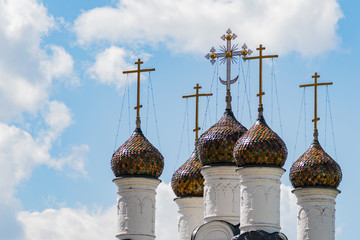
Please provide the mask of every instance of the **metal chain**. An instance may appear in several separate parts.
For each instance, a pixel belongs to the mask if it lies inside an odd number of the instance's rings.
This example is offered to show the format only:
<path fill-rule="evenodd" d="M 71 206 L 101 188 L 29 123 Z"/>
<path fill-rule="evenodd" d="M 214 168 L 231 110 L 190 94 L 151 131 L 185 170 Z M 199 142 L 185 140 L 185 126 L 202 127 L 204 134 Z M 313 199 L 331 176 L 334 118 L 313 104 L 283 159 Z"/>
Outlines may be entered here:
<path fill-rule="evenodd" d="M 131 117 L 130 110 L 130 89 L 129 91 L 130 85 L 128 79 L 127 82 L 127 87 L 128 85 L 127 89 L 128 103 L 128 121 L 129 129 L 128 127 L 129 132 L 129 136 L 131 133 L 131 122 L 130 115 Z M 127 80 L 128 78 L 128 73 L 127 75 Z"/>
<path fill-rule="evenodd" d="M 275 66 L 274 61 L 272 58 L 273 66 L 273 76 L 275 87 L 275 92 L 277 103 L 278 110 L 278 114 L 280 126 L 280 131 L 282 132 L 280 132 L 282 139 L 283 137 L 283 130 L 281 116 L 280 107 L 279 96 L 277 86 L 276 76 L 275 74 L 276 70 L 275 72 Z"/>
<path fill-rule="evenodd" d="M 333 141 L 334 147 L 335 157 L 337 160 L 337 153 L 336 148 L 335 137 L 333 124 L 333 120 L 331 108 L 330 97 L 328 97 L 329 109 L 330 119 L 332 131 Z M 329 95 L 328 92 L 328 86 L 327 89 L 327 95 Z"/>
<path fill-rule="evenodd" d="M 150 99 L 149 101 L 150 95 L 150 80 L 148 81 L 147 96 L 147 104 L 146 113 L 146 117 L 145 121 L 146 119 L 145 131 L 145 135 L 147 135 L 148 125 L 149 108 L 151 107 L 149 107 L 150 105 L 149 103 Z M 149 74 L 150 76 L 150 71 Z"/>
<path fill-rule="evenodd" d="M 117 129 L 115 141 L 114 146 L 114 153 L 116 150 L 118 137 L 120 126 L 122 115 L 122 113 L 124 105 L 126 93 L 126 91 L 128 87 L 128 77 L 127 77 L 125 85 L 124 93 L 123 95 L 121 109 L 120 111 L 118 124 Z"/>
<path fill-rule="evenodd" d="M 305 89 L 304 87 L 303 94 L 301 104 L 300 114 L 299 117 L 297 129 L 295 141 L 294 151 L 293 158 L 293 162 L 295 162 L 295 157 L 297 146 L 297 142 L 299 133 L 301 118 L 302 113 L 304 104 L 302 103 L 304 103 L 305 95 Z"/>
<path fill-rule="evenodd" d="M 187 134 L 188 150 L 188 155 L 190 155 L 190 136 L 189 132 L 190 132 L 189 116 L 188 103 L 188 99 L 186 99 L 186 104 L 187 112 L 186 110 L 187 115 L 186 113 L 187 125 Z"/>
<path fill-rule="evenodd" d="M 187 113 L 187 106 L 186 104 L 184 116 L 182 129 L 180 141 L 178 153 L 176 161 L 173 172 L 175 172 L 177 168 L 177 165 L 179 160 L 182 144 L 183 137 L 185 126 L 186 119 Z"/>
<path fill-rule="evenodd" d="M 149 74 L 149 81 L 152 97 L 153 107 L 155 122 L 157 137 L 158 139 L 159 149 L 161 152 L 161 144 L 160 142 L 159 131 L 157 117 L 155 103 L 153 90 L 151 76 L 150 71 Z"/>

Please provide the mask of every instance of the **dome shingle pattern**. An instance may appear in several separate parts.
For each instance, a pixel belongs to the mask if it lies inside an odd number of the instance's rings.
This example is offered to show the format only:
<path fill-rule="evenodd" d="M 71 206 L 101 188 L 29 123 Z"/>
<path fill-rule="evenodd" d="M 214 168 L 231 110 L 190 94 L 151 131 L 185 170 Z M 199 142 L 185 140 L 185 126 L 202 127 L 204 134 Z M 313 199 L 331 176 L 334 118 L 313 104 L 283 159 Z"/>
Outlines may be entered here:
<path fill-rule="evenodd" d="M 111 167 L 113 172 L 116 177 L 127 176 L 147 176 L 157 178 L 161 175 L 164 167 L 164 162 L 162 154 L 149 142 L 143 134 L 140 128 L 136 128 L 129 139 L 122 145 L 121 145 L 113 155 L 111 161 Z"/>
<path fill-rule="evenodd" d="M 177 197 L 186 197 L 190 196 L 201 197 L 203 196 L 203 192 L 204 184 L 203 186 L 204 179 L 200 171 L 202 165 L 198 157 L 196 150 L 195 149 L 190 157 L 174 174 L 171 180 L 171 185 L 174 192 Z"/>
<path fill-rule="evenodd" d="M 231 165 L 235 165 L 233 155 L 233 149 L 236 141 L 248 130 L 236 120 L 231 110 L 227 109 L 221 119 L 215 124 L 202 134 L 198 141 L 197 151 L 198 151 L 199 158 L 203 166 L 208 165 L 220 164 Z"/>
<path fill-rule="evenodd" d="M 337 162 L 330 157 L 323 149 L 317 139 L 315 139 L 309 148 L 298 160 L 294 162 L 290 170 L 290 180 L 294 188 L 302 187 L 319 186 L 323 186 L 337 188 L 342 180 L 342 172 L 340 167 Z"/>
<path fill-rule="evenodd" d="M 255 123 L 237 142 L 234 148 L 234 156 L 237 166 L 241 167 L 245 166 L 254 165 L 268 165 L 282 167 L 286 161 L 287 155 L 287 149 L 285 144 L 281 138 L 266 124 L 265 120 L 261 114 Z"/>

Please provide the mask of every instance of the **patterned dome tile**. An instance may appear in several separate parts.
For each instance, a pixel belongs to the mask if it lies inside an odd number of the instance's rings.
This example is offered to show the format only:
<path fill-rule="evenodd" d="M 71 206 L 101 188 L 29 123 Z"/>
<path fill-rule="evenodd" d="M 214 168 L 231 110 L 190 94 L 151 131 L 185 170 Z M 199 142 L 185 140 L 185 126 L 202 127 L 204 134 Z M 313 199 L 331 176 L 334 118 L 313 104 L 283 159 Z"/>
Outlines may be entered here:
<path fill-rule="evenodd" d="M 171 180 L 171 185 L 174 192 L 177 197 L 183 197 L 194 196 L 203 197 L 203 192 L 204 184 L 203 186 L 204 179 L 200 171 L 202 165 L 198 157 L 196 150 L 195 149 L 190 157 L 174 174 Z"/>
<path fill-rule="evenodd" d="M 336 188 L 338 187 L 342 179 L 342 172 L 340 167 L 336 161 L 331 158 L 323 149 L 320 144 L 318 140 L 315 139 L 308 150 L 296 161 L 293 164 L 290 170 L 290 180 L 292 184 L 295 188 L 301 187 L 318 186 L 324 186 Z"/>
<path fill-rule="evenodd" d="M 266 165 L 277 166 L 282 167 L 286 161 L 287 155 L 287 149 L 285 144 L 281 138 L 267 125 L 263 116 L 259 116 L 259 117 L 255 123 L 236 143 L 234 150 L 234 156 L 237 166 L 242 167 L 248 165 Z"/>
<path fill-rule="evenodd" d="M 137 176 L 135 175 L 148 176 L 158 178 L 161 174 L 163 170 L 164 166 L 163 156 L 161 154 L 146 138 L 143 134 L 140 128 L 136 128 L 130 138 L 121 146 L 117 150 L 113 155 L 111 161 L 111 167 L 116 177 L 125 176 Z"/>
<path fill-rule="evenodd" d="M 236 142 L 247 130 L 244 126 L 239 123 L 234 116 L 232 110 L 226 110 L 224 114 L 220 120 L 205 132 L 201 136 L 198 141 L 198 145 L 197 149 L 199 156 L 200 160 L 203 165 L 224 164 L 228 164 L 235 165 L 233 154 L 233 149 Z"/>

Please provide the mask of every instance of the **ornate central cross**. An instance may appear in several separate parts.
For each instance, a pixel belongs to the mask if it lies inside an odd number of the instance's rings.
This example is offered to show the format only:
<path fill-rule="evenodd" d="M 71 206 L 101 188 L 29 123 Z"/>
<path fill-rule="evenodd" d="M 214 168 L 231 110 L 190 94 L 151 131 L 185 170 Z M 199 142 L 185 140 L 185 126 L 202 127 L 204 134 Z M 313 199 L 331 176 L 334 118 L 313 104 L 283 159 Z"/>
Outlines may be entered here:
<path fill-rule="evenodd" d="M 133 73 L 137 73 L 137 106 L 133 108 L 137 110 L 136 124 L 136 128 L 140 128 L 141 121 L 140 120 L 140 108 L 142 108 L 142 105 L 140 105 L 140 73 L 142 72 L 146 72 L 155 71 L 155 68 L 147 69 L 141 69 L 140 65 L 144 63 L 140 60 L 142 59 L 138 59 L 138 61 L 134 63 L 138 65 L 138 66 L 137 70 L 123 71 L 123 74 Z"/>
<path fill-rule="evenodd" d="M 257 95 L 259 98 L 259 104 L 261 108 L 262 106 L 262 96 L 265 95 L 265 92 L 262 91 L 262 59 L 267 58 L 276 58 L 279 56 L 277 55 L 262 55 L 262 51 L 265 50 L 265 47 L 262 46 L 262 44 L 260 44 L 259 48 L 255 49 L 258 50 L 259 50 L 259 56 L 247 57 L 242 58 L 245 60 L 258 59 L 259 59 L 259 92 Z"/>
<path fill-rule="evenodd" d="M 229 29 L 228 29 L 226 33 L 220 38 L 228 43 L 226 46 L 220 46 L 221 52 L 215 54 L 215 49 L 213 46 L 210 50 L 210 54 L 209 52 L 205 57 L 210 60 L 211 63 L 214 64 L 216 58 L 220 58 L 220 63 L 222 64 L 226 62 L 226 82 L 219 77 L 220 82 L 226 86 L 227 95 L 226 96 L 226 102 L 227 104 L 226 109 L 231 109 L 231 95 L 230 90 L 231 84 L 235 83 L 239 76 L 238 76 L 231 80 L 231 63 L 236 63 L 234 56 L 245 56 L 253 52 L 249 49 L 248 50 L 246 44 L 243 45 L 241 51 L 237 51 L 239 45 L 231 45 L 231 40 L 236 39 L 238 36 Z"/>
<path fill-rule="evenodd" d="M 311 77 L 314 78 L 314 84 L 308 84 L 298 86 L 300 87 L 310 87 L 314 86 L 315 93 L 314 100 L 314 119 L 311 121 L 314 122 L 314 130 L 316 133 L 317 129 L 317 121 L 318 121 L 321 119 L 317 117 L 317 87 L 320 86 L 326 85 L 330 85 L 334 84 L 332 82 L 324 83 L 318 83 L 317 80 L 321 76 L 317 74 L 317 71 L 314 76 Z"/>
<path fill-rule="evenodd" d="M 198 84 L 193 88 L 196 89 L 196 94 L 182 96 L 182 98 L 185 98 L 196 97 L 196 114 L 195 125 L 195 129 L 193 130 L 195 133 L 195 140 L 199 139 L 198 138 L 198 132 L 200 129 L 200 127 L 198 125 L 198 121 L 199 103 L 199 97 L 202 96 L 212 96 L 212 93 L 203 94 L 199 94 L 199 89 L 203 88 Z"/>

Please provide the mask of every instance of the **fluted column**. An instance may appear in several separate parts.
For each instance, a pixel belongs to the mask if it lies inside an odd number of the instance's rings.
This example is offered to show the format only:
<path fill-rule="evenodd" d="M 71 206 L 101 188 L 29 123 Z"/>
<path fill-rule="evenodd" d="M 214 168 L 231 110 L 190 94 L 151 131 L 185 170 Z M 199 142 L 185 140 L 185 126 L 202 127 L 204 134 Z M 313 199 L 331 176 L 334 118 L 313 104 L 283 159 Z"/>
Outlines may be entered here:
<path fill-rule="evenodd" d="M 118 188 L 117 194 L 118 194 L 117 206 L 118 224 L 117 233 L 116 237 L 121 240 L 129 239 L 136 240 L 155 240 L 155 201 L 156 189 L 161 181 L 155 178 L 133 177 L 119 177 L 112 180 Z"/>

